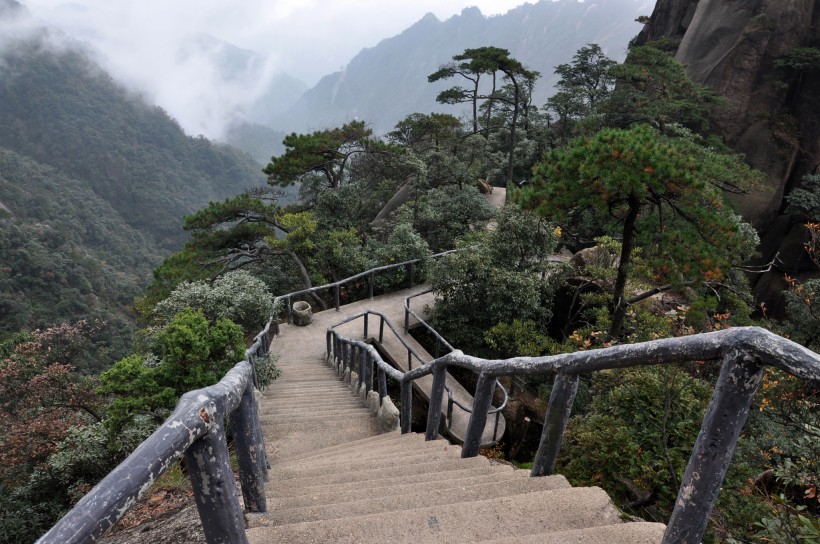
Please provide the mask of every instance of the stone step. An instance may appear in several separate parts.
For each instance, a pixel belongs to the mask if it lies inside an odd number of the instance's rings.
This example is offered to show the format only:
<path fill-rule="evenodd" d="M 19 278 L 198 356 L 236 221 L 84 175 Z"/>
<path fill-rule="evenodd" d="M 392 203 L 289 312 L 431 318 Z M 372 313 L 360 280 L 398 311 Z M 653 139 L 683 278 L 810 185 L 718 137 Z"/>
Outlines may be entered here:
<path fill-rule="evenodd" d="M 465 543 L 502 535 L 507 538 L 559 531 L 566 531 L 619 523 L 619 513 L 607 496 L 599 487 L 549 490 L 471 502 L 431 506 L 352 517 L 252 528 L 247 531 L 249 543 L 256 544 L 326 542 L 343 543 L 376 542 L 389 542 L 393 544 L 440 543 Z"/>
<path fill-rule="evenodd" d="M 267 396 L 274 395 L 279 397 L 288 396 L 300 396 L 306 393 L 311 393 L 318 394 L 326 392 L 340 392 L 350 389 L 348 385 L 342 382 L 323 381 L 318 384 L 308 386 L 296 384 L 284 384 L 275 388 L 269 388 L 267 392 Z"/>
<path fill-rule="evenodd" d="M 367 490 L 385 490 L 389 492 L 394 488 L 412 484 L 419 484 L 435 482 L 457 481 L 470 478 L 493 476 L 504 478 L 511 476 L 516 472 L 510 467 L 496 464 L 488 469 L 481 469 L 471 466 L 459 468 L 452 470 L 442 470 L 437 473 L 425 473 L 391 477 L 384 477 L 378 480 L 371 480 L 367 482 Z M 268 495 L 278 501 L 286 501 L 291 498 L 300 497 L 312 497 L 327 493 L 356 492 L 361 493 L 363 488 L 362 481 L 351 481 L 346 483 L 325 484 L 306 486 L 300 488 L 288 487 L 277 488 Z"/>
<path fill-rule="evenodd" d="M 268 407 L 284 408 L 289 407 L 300 407 L 307 409 L 314 405 L 322 405 L 331 404 L 335 402 L 345 402 L 349 400 L 356 400 L 357 398 L 350 389 L 325 393 L 315 394 L 308 392 L 304 394 L 284 397 L 277 397 L 264 399 L 260 404 L 261 406 Z"/>
<path fill-rule="evenodd" d="M 573 530 L 508 538 L 508 537 L 482 541 L 485 544 L 615 544 L 657 544 L 661 543 L 666 526 L 659 523 L 637 522 L 625 523 Z"/>
<path fill-rule="evenodd" d="M 353 397 L 349 400 L 340 400 L 323 404 L 312 404 L 308 407 L 297 407 L 294 405 L 270 406 L 264 404 L 260 406 L 259 415 L 279 415 L 283 416 L 310 413 L 328 412 L 340 409 L 354 408 L 363 407 L 362 402 Z"/>
<path fill-rule="evenodd" d="M 336 405 L 332 405 L 299 409 L 295 408 L 271 408 L 263 407 L 259 412 L 260 417 L 268 417 L 272 416 L 285 417 L 326 416 L 342 413 L 358 413 L 362 410 L 369 411 L 359 402 L 355 403 L 340 403 Z"/>
<path fill-rule="evenodd" d="M 272 465 L 282 459 L 292 459 L 294 455 L 307 451 L 313 451 L 330 446 L 344 444 L 349 441 L 373 436 L 379 433 L 376 418 L 370 416 L 338 421 L 319 420 L 308 423 L 284 424 L 280 422 L 262 426 L 266 442 L 268 454 Z"/>
<path fill-rule="evenodd" d="M 526 494 L 539 491 L 548 491 L 554 489 L 550 485 L 554 480 L 539 478 L 510 478 L 469 486 L 452 485 L 442 489 L 418 489 L 411 493 L 407 492 L 378 497 L 370 497 L 368 488 L 361 489 L 360 499 L 346 502 L 341 500 L 326 505 L 299 507 L 284 507 L 271 512 L 271 523 L 276 525 L 333 519 L 376 513 L 402 511 L 423 505 L 427 507 L 487 500 Z"/>
<path fill-rule="evenodd" d="M 351 437 L 349 440 L 341 444 L 329 445 L 313 450 L 306 450 L 295 455 L 287 461 L 295 461 L 322 456 L 333 455 L 338 454 L 346 450 L 368 445 L 374 446 L 377 444 L 391 442 L 397 440 L 423 440 L 422 436 L 416 433 L 401 435 L 398 430 L 393 432 L 380 434 L 376 433 L 372 436 L 356 439 Z"/>
<path fill-rule="evenodd" d="M 528 472 L 523 470 L 506 471 L 500 472 L 495 470 L 476 476 L 473 470 L 469 469 L 465 471 L 453 471 L 441 474 L 439 478 L 424 478 L 430 474 L 420 478 L 406 479 L 404 484 L 401 478 L 394 479 L 387 485 L 369 485 L 364 490 L 359 484 L 343 490 L 338 486 L 329 486 L 325 491 L 317 492 L 317 488 L 311 488 L 309 493 L 284 497 L 268 496 L 268 507 L 271 512 L 280 509 L 330 504 L 338 502 L 350 502 L 362 499 L 362 497 L 375 498 L 386 496 L 441 490 L 455 487 L 464 488 L 484 484 L 509 481 L 516 481 L 529 478 Z M 547 485 L 553 489 L 571 487 L 563 476 L 544 476 L 552 481 Z"/>
<path fill-rule="evenodd" d="M 309 370 L 292 370 L 285 373 L 276 381 L 276 387 L 282 387 L 294 383 L 313 383 L 317 384 L 330 383 L 334 383 L 341 380 L 336 377 L 336 373 L 326 368 L 316 368 Z"/>
<path fill-rule="evenodd" d="M 302 478 L 314 476 L 319 478 L 329 473 L 366 471 L 399 467 L 436 460 L 451 459 L 460 459 L 459 451 L 443 447 L 420 450 L 411 450 L 401 455 L 385 456 L 370 458 L 359 459 L 354 456 L 348 456 L 334 461 L 330 460 L 318 464 L 311 462 L 284 467 L 272 466 L 271 479 L 275 479 L 279 483 L 294 478 Z"/>
<path fill-rule="evenodd" d="M 285 462 L 278 467 L 286 468 L 303 465 L 307 463 L 311 466 L 323 466 L 344 463 L 348 459 L 362 460 L 369 459 L 380 459 L 386 457 L 400 457 L 429 449 L 444 448 L 453 452 L 454 456 L 460 457 L 461 451 L 461 446 L 452 445 L 444 439 L 430 441 L 410 441 L 385 442 L 361 445 L 354 449 L 334 454 L 330 453 L 318 454 L 307 459 L 299 459 Z"/>
<path fill-rule="evenodd" d="M 319 478 L 312 476 L 290 478 L 284 486 L 272 479 L 267 483 L 266 488 L 272 491 L 274 496 L 276 488 L 285 487 L 308 487 L 315 485 L 340 484 L 350 482 L 369 482 L 385 478 L 418 475 L 427 472 L 433 472 L 459 470 L 463 468 L 475 468 L 477 475 L 490 466 L 490 462 L 485 458 L 479 457 L 465 459 L 455 458 L 448 455 L 438 458 L 418 460 L 399 466 L 385 468 L 367 469 L 366 468 L 340 472 L 328 472 Z"/>

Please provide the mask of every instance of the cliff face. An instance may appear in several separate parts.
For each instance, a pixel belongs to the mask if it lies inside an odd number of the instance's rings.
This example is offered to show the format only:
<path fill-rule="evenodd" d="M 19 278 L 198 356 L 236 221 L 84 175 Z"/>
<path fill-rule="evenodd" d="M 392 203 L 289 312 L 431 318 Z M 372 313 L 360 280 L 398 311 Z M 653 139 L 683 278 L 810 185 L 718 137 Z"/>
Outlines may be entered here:
<path fill-rule="evenodd" d="M 775 270 L 754 281 L 758 299 L 776 312 L 779 302 L 778 292 L 784 287 L 783 272 L 796 276 L 813 269 L 803 250 L 805 231 L 799 224 L 806 219 L 783 214 L 784 197 L 805 175 L 818 173 L 820 162 L 820 103 L 816 99 L 820 90 L 820 67 L 808 66 L 799 69 L 782 67 L 782 61 L 796 48 L 817 47 L 820 43 L 816 29 L 820 12 L 820 0 L 659 0 L 651 18 L 637 38 L 639 44 L 666 37 L 678 42 L 676 57 L 687 66 L 692 78 L 712 88 L 725 98 L 727 104 L 716 112 L 717 129 L 729 145 L 745 155 L 750 164 L 766 173 L 767 191 L 758 191 L 737 198 L 740 212 L 760 230 L 762 241 L 760 262 L 767 262 L 778 253 L 782 264 Z"/>

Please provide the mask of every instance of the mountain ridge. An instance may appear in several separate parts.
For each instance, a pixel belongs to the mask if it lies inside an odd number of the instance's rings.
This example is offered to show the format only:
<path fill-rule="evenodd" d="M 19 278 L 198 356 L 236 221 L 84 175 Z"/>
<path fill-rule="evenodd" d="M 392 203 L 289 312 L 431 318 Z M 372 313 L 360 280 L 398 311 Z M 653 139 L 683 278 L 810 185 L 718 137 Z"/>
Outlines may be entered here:
<path fill-rule="evenodd" d="M 377 133 L 387 132 L 402 118 L 413 112 L 453 112 L 453 107 L 436 104 L 435 95 L 452 83 L 429 84 L 426 77 L 465 49 L 492 45 L 509 49 L 511 55 L 542 74 L 534 92 L 535 103 L 541 106 L 552 93 L 552 88 L 557 79 L 553 72 L 555 65 L 569 61 L 577 49 L 592 42 L 599 43 L 607 54 L 618 61 L 623 59 L 627 43 L 641 28 L 633 19 L 651 9 L 652 2 L 631 0 L 603 0 L 581 3 L 574 0 L 542 1 L 532 4 L 523 4 L 502 15 L 485 17 L 478 8 L 466 8 L 459 14 L 442 21 L 429 13 L 402 32 L 359 52 L 343 70 L 324 77 L 284 114 L 276 118 L 273 128 L 285 132 L 323 129 L 358 118 L 372 124 Z M 584 34 L 577 31 L 581 27 L 585 29 Z"/>

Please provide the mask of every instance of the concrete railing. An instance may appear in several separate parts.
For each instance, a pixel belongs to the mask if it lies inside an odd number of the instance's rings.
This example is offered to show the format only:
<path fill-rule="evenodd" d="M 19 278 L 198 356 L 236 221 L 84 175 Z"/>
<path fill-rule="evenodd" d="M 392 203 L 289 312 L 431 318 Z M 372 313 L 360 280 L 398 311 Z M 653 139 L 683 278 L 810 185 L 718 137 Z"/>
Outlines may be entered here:
<path fill-rule="evenodd" d="M 404 301 L 404 334 L 409 333 L 410 316 L 414 317 L 419 325 L 425 328 L 435 339 L 433 359 L 438 359 L 441 347 L 451 352 L 456 349 L 419 315 L 410 309 L 410 301 L 414 298 L 430 293 L 431 289 L 406 297 Z M 488 415 L 495 415 L 494 429 L 492 437 L 494 443 L 500 438 L 497 436 L 500 417 L 509 400 L 509 393 L 497 379 L 495 385 L 496 390 L 501 392 L 502 402 L 498 407 L 489 407 Z M 445 379 L 445 389 L 448 399 L 446 423 L 449 429 L 454 407 L 458 407 L 464 413 L 471 414 L 474 406 L 466 406 L 455 398 L 452 391 L 446 385 Z M 412 365 L 408 368 L 412 371 Z"/>
<path fill-rule="evenodd" d="M 332 290 L 334 294 L 334 305 L 337 312 L 341 305 L 341 288 L 367 278 L 368 284 L 368 296 L 372 299 L 374 295 L 374 288 L 375 278 L 377 274 L 401 268 L 406 268 L 407 288 L 412 288 L 414 284 L 414 272 L 415 266 L 430 260 L 436 259 L 461 250 L 452 250 L 428 256 L 424 258 L 405 261 L 373 268 L 339 281 L 289 293 L 274 298 L 274 305 L 283 304 L 284 311 L 289 324 L 292 320 L 293 299 Z M 274 334 L 279 334 L 278 321 L 274 321 Z"/>
<path fill-rule="evenodd" d="M 555 379 L 547 410 L 539 447 L 535 457 L 531 476 L 552 475 L 577 389 L 580 375 L 601 370 L 713 360 L 722 362 L 719 377 L 681 483 L 674 509 L 664 536 L 664 544 L 696 544 L 701 542 L 712 510 L 766 366 L 775 367 L 816 386 L 820 386 L 820 355 L 764 329 L 756 327 L 741 327 L 714 332 L 544 357 L 520 357 L 503 360 L 484 360 L 455 351 L 401 374 L 382 360 L 374 346 L 342 337 L 338 332 L 329 329 L 327 342 L 328 356 L 339 359 L 341 364 L 352 365 L 354 361 L 366 360 L 361 365 L 376 365 L 383 374 L 394 376 L 402 385 L 401 422 L 402 432 L 409 432 L 410 382 L 427 375 L 433 375 L 433 391 L 428 412 L 427 439 L 434 439 L 441 415 L 441 397 L 446 369 L 453 365 L 479 374 L 474 403 L 462 457 L 477 455 L 496 379 L 502 376 L 554 375 Z"/>
<path fill-rule="evenodd" d="M 250 512 L 265 512 L 267 508 L 264 487 L 268 467 L 253 387 L 254 366 L 246 360 L 238 363 L 215 385 L 183 394 L 169 418 L 125 460 L 83 497 L 71 511 L 38 540 L 36 544 L 78 544 L 96 541 L 119 520 L 169 467 L 184 455 L 207 543 L 246 543 L 244 516 L 236 492 L 225 431 L 225 419 L 230 418 L 239 471 L 241 488 L 246 510 Z M 267 349 L 256 345 L 256 355 Z"/>

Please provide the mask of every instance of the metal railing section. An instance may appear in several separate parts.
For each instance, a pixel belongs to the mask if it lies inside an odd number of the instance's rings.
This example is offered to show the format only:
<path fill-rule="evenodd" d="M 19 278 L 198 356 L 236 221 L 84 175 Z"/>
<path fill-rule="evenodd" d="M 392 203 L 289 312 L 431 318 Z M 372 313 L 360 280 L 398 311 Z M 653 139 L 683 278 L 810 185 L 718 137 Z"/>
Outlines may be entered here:
<path fill-rule="evenodd" d="M 355 364 L 363 371 L 359 371 L 359 383 L 368 376 L 372 376 L 373 364 L 378 368 L 377 372 L 386 374 L 400 383 L 401 391 L 401 406 L 400 417 L 402 433 L 410 432 L 412 381 L 429 374 L 433 374 L 433 383 L 428 411 L 425 435 L 427 440 L 437 439 L 441 416 L 441 404 L 446 385 L 446 368 L 442 366 L 435 372 L 417 372 L 434 362 L 444 360 L 447 356 L 428 362 L 410 345 L 396 329 L 388 318 L 379 312 L 369 310 L 349 317 L 329 328 L 327 334 L 327 357 L 345 369 L 356 370 Z M 363 340 L 368 338 L 369 315 L 379 317 L 380 321 L 378 342 L 383 343 L 385 323 L 408 352 L 408 372 L 401 372 L 385 361 L 374 347 L 366 342 L 348 338 L 339 333 L 336 328 L 361 318 L 364 325 Z M 470 457 L 478 455 L 487 415 L 496 414 L 496 432 L 498 416 L 503 407 L 494 408 L 491 406 L 492 388 L 497 380 L 493 380 L 487 393 L 479 400 L 477 396 L 474 407 L 482 403 L 483 417 L 476 417 L 471 409 L 467 432 L 462 450 L 462 457 Z M 411 363 L 414 357 L 420 364 L 413 368 Z M 386 395 L 386 382 L 383 395 L 380 388 L 380 399 Z M 379 373 L 380 383 L 383 379 Z"/>
<path fill-rule="evenodd" d="M 288 324 L 292 322 L 292 299 L 311 294 L 315 294 L 321 291 L 333 289 L 334 293 L 334 304 L 336 311 L 340 311 L 341 301 L 341 288 L 364 278 L 368 279 L 368 290 L 370 300 L 374 295 L 374 284 L 375 274 L 403 267 L 407 267 L 407 276 L 408 288 L 413 288 L 414 269 L 415 265 L 453 253 L 460 250 L 451 250 L 422 258 L 376 267 L 339 281 L 289 293 L 274 298 L 274 305 L 283 302 Z M 279 335 L 279 326 L 278 321 L 274 320 L 275 334 Z"/>
<path fill-rule="evenodd" d="M 435 359 L 439 358 L 440 347 L 443 347 L 452 352 L 456 349 L 419 315 L 410 309 L 410 303 L 411 299 L 430 293 L 434 289 L 428 289 L 417 294 L 406 297 L 404 301 L 404 333 L 408 334 L 410 322 L 410 316 L 414 317 L 420 325 L 424 327 L 436 339 L 433 357 Z M 498 439 L 497 433 L 501 414 L 506 407 L 509 399 L 508 392 L 498 380 L 495 381 L 495 388 L 500 391 L 502 400 L 501 404 L 497 407 L 491 407 L 487 415 L 495 415 L 495 423 L 492 438 L 494 442 Z M 453 393 L 445 382 L 445 388 L 448 398 L 448 403 L 445 424 L 449 430 L 452 420 L 453 406 L 455 405 L 465 413 L 472 414 L 473 406 L 466 406 L 453 397 Z M 411 365 L 408 369 L 412 370 Z"/>
<path fill-rule="evenodd" d="M 206 539 L 210 542 L 247 542 L 243 513 L 237 497 L 225 431 L 225 418 L 230 419 L 239 467 L 239 477 L 246 509 L 251 512 L 265 512 L 267 508 L 264 485 L 266 474 L 264 447 L 257 438 L 261 435 L 253 389 L 251 364 L 243 360 L 232 368 L 217 384 L 183 394 L 170 417 L 127 458 L 83 497 L 71 511 L 38 540 L 37 544 L 77 544 L 95 541 L 116 523 L 169 467 L 184 455 Z"/>

